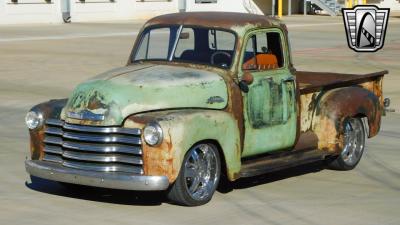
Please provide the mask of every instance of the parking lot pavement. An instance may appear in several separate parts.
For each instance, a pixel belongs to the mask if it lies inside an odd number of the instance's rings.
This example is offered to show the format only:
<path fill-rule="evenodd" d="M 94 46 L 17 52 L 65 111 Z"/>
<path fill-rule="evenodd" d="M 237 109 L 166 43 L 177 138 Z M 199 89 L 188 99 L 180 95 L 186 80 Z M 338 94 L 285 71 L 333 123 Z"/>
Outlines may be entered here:
<path fill-rule="evenodd" d="M 0 26 L 0 220 L 0 224 L 28 224 L 32 225 L 61 224 L 265 224 L 364 224 L 400 224 L 398 212 L 400 204 L 400 156 L 398 148 L 400 141 L 400 92 L 398 86 L 400 82 L 400 19 L 391 17 L 384 49 L 374 54 L 354 53 L 347 46 L 341 17 L 303 16 L 284 18 L 288 25 L 292 46 L 294 62 L 297 69 L 302 70 L 361 73 L 389 70 L 384 82 L 384 95 L 392 98 L 392 107 L 397 113 L 390 113 L 384 118 L 380 135 L 368 141 L 366 154 L 357 168 L 348 172 L 326 170 L 318 163 L 236 182 L 234 191 L 227 193 L 217 193 L 208 205 L 195 208 L 179 207 L 165 203 L 162 193 L 143 193 L 89 189 L 77 193 L 68 191 L 54 182 L 37 179 L 32 182 L 25 172 L 23 163 L 28 151 L 28 134 L 24 124 L 24 116 L 31 106 L 50 99 L 67 97 L 76 84 L 100 72 L 125 64 L 141 24 L 137 23 L 77 24 L 30 26 Z"/>

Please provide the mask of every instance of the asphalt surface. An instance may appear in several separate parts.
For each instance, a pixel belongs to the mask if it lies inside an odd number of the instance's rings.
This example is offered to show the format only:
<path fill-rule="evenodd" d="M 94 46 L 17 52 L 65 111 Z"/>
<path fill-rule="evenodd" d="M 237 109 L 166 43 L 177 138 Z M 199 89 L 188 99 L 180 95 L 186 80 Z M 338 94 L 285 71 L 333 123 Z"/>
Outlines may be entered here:
<path fill-rule="evenodd" d="M 77 224 L 272 224 L 303 224 L 307 225 L 322 224 L 400 225 L 399 209 L 400 205 L 400 155 L 399 151 L 400 137 L 400 92 L 398 87 L 400 83 L 400 19 L 391 17 L 384 49 L 374 54 L 355 53 L 347 47 L 341 17 L 296 16 L 285 19 L 289 28 L 295 66 L 300 70 L 360 73 L 372 72 L 386 69 L 390 71 L 384 82 L 384 95 L 392 98 L 392 109 L 396 111 L 383 118 L 381 133 L 375 138 L 368 140 L 365 154 L 357 169 L 346 172 L 330 171 L 317 163 L 235 182 L 233 191 L 226 193 L 217 193 L 209 204 L 201 207 L 189 208 L 168 204 L 161 193 L 144 193 L 90 189 L 79 192 L 72 192 L 54 182 L 39 179 L 31 180 L 24 170 L 24 161 L 29 151 L 27 130 L 24 124 L 24 116 L 31 106 L 50 99 L 67 97 L 76 84 L 103 71 L 125 64 L 137 32 L 141 25 L 137 23 L 77 24 L 29 26 L 0 26 L 0 224 L 28 224 L 32 225 Z"/>

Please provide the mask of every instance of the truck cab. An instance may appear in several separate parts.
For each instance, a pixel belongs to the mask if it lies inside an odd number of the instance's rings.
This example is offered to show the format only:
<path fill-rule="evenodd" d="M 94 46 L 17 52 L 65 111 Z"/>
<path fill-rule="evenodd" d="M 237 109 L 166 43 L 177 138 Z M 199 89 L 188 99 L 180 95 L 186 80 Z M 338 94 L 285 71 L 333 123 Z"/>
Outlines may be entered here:
<path fill-rule="evenodd" d="M 378 133 L 383 109 L 382 80 L 386 71 L 361 75 L 296 71 L 292 63 L 286 26 L 278 20 L 264 16 L 238 13 L 198 12 L 170 14 L 153 18 L 145 24 L 138 36 L 126 66 L 105 72 L 78 85 L 68 99 L 51 100 L 33 107 L 28 113 L 26 119 L 31 139 L 31 158 L 25 162 L 27 171 L 30 175 L 65 183 L 128 190 L 165 191 L 170 200 L 178 204 L 192 206 L 205 204 L 210 201 L 221 180 L 231 182 L 243 177 L 249 177 L 313 161 L 324 160 L 333 168 L 344 170 L 353 169 L 361 158 L 365 143 L 365 135 L 372 137 Z"/>

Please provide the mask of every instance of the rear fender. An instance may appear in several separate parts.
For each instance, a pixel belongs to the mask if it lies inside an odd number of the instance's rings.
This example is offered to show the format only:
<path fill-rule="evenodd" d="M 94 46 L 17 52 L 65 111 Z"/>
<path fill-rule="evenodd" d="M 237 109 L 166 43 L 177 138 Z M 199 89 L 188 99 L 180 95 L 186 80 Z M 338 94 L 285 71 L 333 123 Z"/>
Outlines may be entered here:
<path fill-rule="evenodd" d="M 322 92 L 316 107 L 312 126 L 314 132 L 318 138 L 318 149 L 325 150 L 334 153 L 339 153 L 343 147 L 343 135 L 341 134 L 344 119 L 351 117 L 366 117 L 369 125 L 369 132 L 368 137 L 374 137 L 379 131 L 381 122 L 382 108 L 378 97 L 372 92 L 361 87 L 354 86 L 330 90 L 326 92 Z"/>

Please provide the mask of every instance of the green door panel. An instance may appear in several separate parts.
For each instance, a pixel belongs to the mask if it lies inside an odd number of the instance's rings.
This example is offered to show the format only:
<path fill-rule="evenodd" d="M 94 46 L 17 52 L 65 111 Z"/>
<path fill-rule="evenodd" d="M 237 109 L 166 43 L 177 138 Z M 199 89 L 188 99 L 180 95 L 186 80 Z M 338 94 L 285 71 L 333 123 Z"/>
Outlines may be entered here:
<path fill-rule="evenodd" d="M 289 148 L 294 145 L 296 135 L 297 115 L 295 101 L 295 87 L 293 81 L 285 81 L 293 75 L 285 71 L 281 73 L 273 73 L 269 76 L 265 72 L 253 73 L 254 79 L 254 83 L 249 86 L 250 91 L 244 96 L 245 130 L 244 150 L 241 157 L 245 157 L 260 154 L 271 151 Z"/>
<path fill-rule="evenodd" d="M 249 87 L 249 93 L 243 93 L 245 128 L 244 146 L 242 154 L 242 157 L 247 157 L 278 150 L 289 149 L 294 146 L 296 137 L 297 127 L 297 112 L 295 92 L 296 88 L 294 78 L 288 69 L 288 53 L 285 38 L 281 31 L 277 29 L 266 29 L 252 32 L 247 35 L 246 43 L 254 33 L 261 32 L 279 32 L 281 36 L 284 61 L 283 66 L 277 69 L 263 70 L 254 70 L 248 71 L 254 77 L 253 82 Z M 239 75 L 244 73 L 240 71 Z"/>

